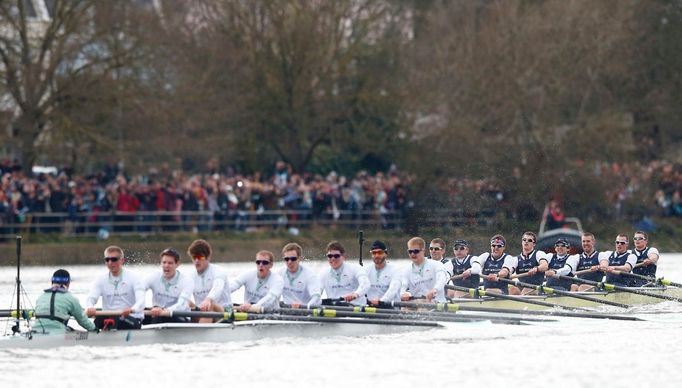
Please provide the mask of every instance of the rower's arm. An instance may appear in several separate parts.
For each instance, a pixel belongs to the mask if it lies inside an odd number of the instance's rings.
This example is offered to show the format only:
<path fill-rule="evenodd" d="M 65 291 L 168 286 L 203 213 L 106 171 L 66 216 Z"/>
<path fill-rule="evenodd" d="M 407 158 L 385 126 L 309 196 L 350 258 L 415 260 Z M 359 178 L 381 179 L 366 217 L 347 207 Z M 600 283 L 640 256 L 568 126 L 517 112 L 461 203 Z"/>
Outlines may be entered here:
<path fill-rule="evenodd" d="M 357 271 L 356 276 L 356 280 L 357 278 L 359 284 L 357 288 L 354 292 L 356 294 L 360 297 L 366 295 L 369 290 L 371 286 L 369 279 L 365 270 L 361 266 Z"/>
<path fill-rule="evenodd" d="M 401 285 L 400 277 L 396 274 L 393 274 L 389 287 L 384 295 L 380 299 L 381 302 L 389 302 L 394 300 L 395 296 L 399 293 Z"/>
<path fill-rule="evenodd" d="M 281 276 L 275 273 L 271 273 L 270 276 L 271 287 L 268 293 L 255 303 L 256 305 L 265 307 L 274 306 L 278 306 L 278 302 L 281 296 L 283 289 L 283 280 Z"/>
<path fill-rule="evenodd" d="M 579 256 L 577 255 L 572 255 L 567 259 L 565 264 L 562 268 L 558 269 L 555 271 L 556 275 L 566 276 L 567 275 L 576 270 L 578 264 Z"/>
<path fill-rule="evenodd" d="M 484 258 L 480 256 L 471 259 L 471 274 L 474 275 L 480 275 L 482 271 L 483 266 L 487 258 Z"/>
<path fill-rule="evenodd" d="M 655 248 L 650 248 L 648 253 L 647 258 L 653 263 L 651 264 L 656 264 L 660 256 L 658 250 Z"/>
<path fill-rule="evenodd" d="M 321 286 L 320 282 L 319 277 L 312 273 L 306 280 L 308 294 L 310 295 L 310 299 L 307 306 L 309 308 L 312 306 L 317 306 L 321 305 Z"/>
<path fill-rule="evenodd" d="M 80 326 L 89 331 L 95 331 L 96 329 L 94 324 L 86 315 L 77 298 L 75 298 L 71 293 L 67 293 L 63 295 L 67 300 L 69 304 L 69 314 L 72 315 Z"/>
<path fill-rule="evenodd" d="M 193 293 L 194 283 L 192 279 L 184 276 L 181 285 L 181 291 L 179 295 L 176 303 L 166 308 L 166 310 L 171 311 L 189 311 L 189 306 L 190 300 Z"/>
<path fill-rule="evenodd" d="M 132 312 L 137 313 L 143 313 L 145 308 L 146 298 L 146 289 L 143 281 L 137 280 L 133 286 L 133 290 L 135 297 L 135 304 L 131 308 Z"/>

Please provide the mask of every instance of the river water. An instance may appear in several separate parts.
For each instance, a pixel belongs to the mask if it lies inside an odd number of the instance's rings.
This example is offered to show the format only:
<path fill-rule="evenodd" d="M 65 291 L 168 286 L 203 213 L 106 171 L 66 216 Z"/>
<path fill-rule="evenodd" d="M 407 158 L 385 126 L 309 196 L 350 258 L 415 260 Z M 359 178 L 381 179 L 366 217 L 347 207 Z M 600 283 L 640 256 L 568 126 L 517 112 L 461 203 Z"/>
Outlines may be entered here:
<path fill-rule="evenodd" d="M 569 318 L 523 326 L 482 323 L 456 323 L 445 329 L 354 338 L 336 337 L 312 339 L 286 338 L 216 344 L 174 345 L 152 345 L 129 347 L 71 347 L 47 350 L 0 349 L 0 387 L 28 384 L 33 387 L 62 386 L 120 387 L 145 385 L 175 387 L 196 384 L 200 386 L 298 387 L 305 386 L 332 387 L 433 387 L 508 386 L 521 384 L 525 387 L 600 387 L 607 384 L 614 387 L 675 386 L 682 383 L 682 368 L 678 368 L 682 355 L 682 304 L 667 301 L 657 305 L 634 308 L 627 312 L 607 307 L 600 310 L 636 315 L 648 321 L 640 322 Z M 33 302 L 47 284 L 54 268 L 31 267 L 22 269 L 22 285 Z M 84 301 L 90 281 L 106 268 L 102 266 L 67 266 L 72 275 L 72 292 Z M 17 269 L 0 266 L 0 308 L 10 308 Z M 663 254 L 658 273 L 678 282 L 682 281 L 682 254 Z M 232 278 L 243 271 L 253 269 L 253 263 L 221 264 Z M 153 265 L 130 265 L 142 275 L 157 270 Z M 309 262 L 312 269 L 322 269 L 327 263 Z M 194 268 L 184 264 L 180 270 L 188 273 Z M 242 293 L 233 294 L 234 302 L 240 302 Z M 0 320 L 0 330 L 5 330 L 5 323 Z"/>

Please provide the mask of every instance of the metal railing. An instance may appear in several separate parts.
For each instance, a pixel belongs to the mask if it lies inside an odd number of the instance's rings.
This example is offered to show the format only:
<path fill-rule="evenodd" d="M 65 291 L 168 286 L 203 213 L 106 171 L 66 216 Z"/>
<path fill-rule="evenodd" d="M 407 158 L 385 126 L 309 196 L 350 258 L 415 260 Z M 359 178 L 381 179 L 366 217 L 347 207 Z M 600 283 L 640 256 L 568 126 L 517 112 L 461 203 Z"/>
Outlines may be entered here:
<path fill-rule="evenodd" d="M 261 229 L 271 229 L 308 228 L 314 226 L 335 226 L 351 228 L 369 228 L 398 229 L 402 228 L 404 220 L 403 212 L 393 211 L 365 210 L 357 211 L 333 211 L 315 212 L 311 210 L 276 210 L 244 211 L 237 210 L 227 213 L 204 211 L 148 211 L 126 212 L 114 211 L 102 212 L 62 213 L 30 213 L 23 215 L 21 222 L 17 221 L 15 217 L 9 222 L 0 218 L 0 239 L 10 239 L 16 234 L 27 236 L 34 233 L 52 233 L 66 236 L 101 237 L 113 235 L 145 235 L 166 234 L 182 232 L 206 232 L 235 230 L 246 231 Z"/>

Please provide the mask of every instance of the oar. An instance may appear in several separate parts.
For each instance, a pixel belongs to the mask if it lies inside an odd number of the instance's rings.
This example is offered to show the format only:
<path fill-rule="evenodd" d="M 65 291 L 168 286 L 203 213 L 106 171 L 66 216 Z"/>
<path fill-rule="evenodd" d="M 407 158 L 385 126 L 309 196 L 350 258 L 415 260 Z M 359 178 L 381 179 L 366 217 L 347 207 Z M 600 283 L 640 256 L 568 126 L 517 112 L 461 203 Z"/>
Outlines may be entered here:
<path fill-rule="evenodd" d="M 484 290 L 462 287 L 458 286 L 446 285 L 445 288 L 455 290 L 467 292 L 473 297 L 480 296 L 488 296 L 494 298 L 502 299 L 511 300 L 522 303 L 533 304 L 551 308 L 555 308 L 572 309 L 577 310 L 590 311 L 587 309 L 576 307 L 571 307 L 550 303 L 526 298 L 522 297 L 496 293 L 489 293 Z"/>
<path fill-rule="evenodd" d="M 405 302 L 390 302 L 388 306 L 416 308 L 418 307 L 435 309 L 436 311 L 452 313 L 459 311 L 468 311 L 491 312 L 510 314 L 533 315 L 561 316 L 568 317 L 602 319 L 626 320 L 635 321 L 641 321 L 644 320 L 636 317 L 598 313 L 593 313 L 575 312 L 555 310 L 532 310 L 512 309 L 476 306 L 470 306 L 466 304 L 442 303 L 431 303 L 421 304 Z"/>
<path fill-rule="evenodd" d="M 607 291 L 614 291 L 614 290 L 646 296 L 654 298 L 669 300 L 680 302 L 682 302 L 682 299 L 668 295 L 665 295 L 653 293 L 642 290 L 624 287 L 619 286 L 604 282 L 597 282 L 578 278 L 561 275 L 554 275 L 554 277 L 575 282 L 592 285 L 603 289 Z"/>
<path fill-rule="evenodd" d="M 7 318 L 17 318 L 17 310 L 15 309 L 0 309 L 0 317 Z M 34 310 L 19 310 L 19 318 L 26 320 L 28 320 L 34 317 Z"/>
<path fill-rule="evenodd" d="M 274 313 L 251 313 L 239 312 L 227 313 L 203 311 L 175 311 L 167 316 L 198 318 L 207 318 L 222 319 L 226 322 L 231 323 L 235 321 L 260 320 L 294 321 L 309 322 L 334 323 L 378 324 L 389 325 L 414 326 L 437 327 L 443 327 L 436 322 L 412 320 L 372 319 L 360 319 L 347 317 L 317 316 L 285 315 Z"/>
<path fill-rule="evenodd" d="M 656 278 L 628 272 L 616 271 L 612 271 L 617 275 L 631 277 L 640 279 L 645 280 L 649 282 L 663 285 L 668 286 L 682 287 L 682 284 L 678 283 L 662 278 Z"/>
<path fill-rule="evenodd" d="M 329 317 L 364 318 L 365 319 L 411 319 L 431 321 L 460 322 L 491 321 L 494 323 L 507 323 L 519 324 L 523 321 L 540 321 L 544 322 L 553 320 L 533 318 L 523 319 L 517 317 L 513 317 L 497 315 L 488 315 L 460 314 L 454 315 L 441 312 L 430 312 L 404 311 L 388 309 L 382 309 L 363 307 L 337 307 L 333 308 L 309 309 L 278 309 L 280 313 L 296 315 L 307 315 Z"/>
<path fill-rule="evenodd" d="M 523 286 L 522 287 L 534 289 L 541 293 L 544 293 L 549 295 L 553 294 L 576 298 L 589 301 L 623 308 L 627 308 L 631 307 L 629 305 L 606 300 L 583 295 L 561 290 L 559 290 L 541 285 L 537 285 L 518 281 L 519 280 L 511 280 L 500 278 L 499 281 L 510 284 Z"/>

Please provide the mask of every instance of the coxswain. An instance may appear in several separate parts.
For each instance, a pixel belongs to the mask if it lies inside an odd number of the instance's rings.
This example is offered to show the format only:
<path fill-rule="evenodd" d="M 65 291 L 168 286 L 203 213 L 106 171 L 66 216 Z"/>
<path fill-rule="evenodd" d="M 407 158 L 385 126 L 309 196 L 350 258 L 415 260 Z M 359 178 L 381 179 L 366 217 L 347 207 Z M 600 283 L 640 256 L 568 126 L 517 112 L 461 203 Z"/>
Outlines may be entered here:
<path fill-rule="evenodd" d="M 152 291 L 152 307 L 149 316 L 145 318 L 145 323 L 187 322 L 187 318 L 172 316 L 174 312 L 178 312 L 189 311 L 190 307 L 191 298 L 194 291 L 194 283 L 191 277 L 178 271 L 180 260 L 180 255 L 174 248 L 167 248 L 160 253 L 160 261 L 161 273 L 156 272 L 149 276 L 145 280 L 145 288 Z"/>
<path fill-rule="evenodd" d="M 648 247 L 648 234 L 642 231 L 636 231 L 633 238 L 635 249 L 631 250 L 631 253 L 635 255 L 637 259 L 635 267 L 632 271 L 632 273 L 649 277 L 656 278 L 657 263 L 659 259 L 659 252 L 657 248 L 653 247 Z M 649 283 L 648 281 L 643 279 L 631 278 L 628 283 L 632 287 L 640 287 Z"/>
<path fill-rule="evenodd" d="M 266 250 L 262 250 L 256 253 L 255 261 L 256 269 L 242 273 L 230 283 L 230 294 L 243 286 L 244 288 L 244 302 L 240 305 L 238 309 L 243 312 L 254 312 L 258 313 L 266 311 L 271 311 L 279 308 L 279 303 L 283 288 L 283 279 L 279 274 L 272 271 L 274 263 L 274 254 Z"/>
<path fill-rule="evenodd" d="M 372 257 L 373 265 L 369 266 L 368 271 L 368 276 L 370 283 L 370 287 L 367 293 L 368 303 L 375 306 L 380 306 L 381 303 L 388 303 L 400 300 L 399 295 L 402 280 L 399 268 L 394 264 L 387 261 L 388 253 L 388 248 L 384 242 L 380 240 L 375 240 L 370 247 L 370 253 Z"/>
<path fill-rule="evenodd" d="M 451 264 L 453 269 L 453 275 L 457 278 L 452 280 L 453 285 L 470 289 L 475 289 L 479 287 L 480 281 L 480 276 L 471 274 L 471 269 L 473 260 L 477 260 L 477 257 L 470 254 L 470 249 L 467 240 L 461 239 L 456 239 L 453 245 L 454 256 L 451 260 Z M 470 294 L 465 291 L 453 290 L 448 290 L 448 298 L 455 298 L 466 297 Z"/>
<path fill-rule="evenodd" d="M 445 292 L 445 286 L 449 278 L 443 266 L 439 261 L 431 260 L 426 260 L 424 253 L 426 243 L 421 237 L 412 237 L 407 244 L 407 252 L 411 261 L 408 267 L 403 269 L 402 274 L 400 297 L 401 301 L 408 301 L 414 298 L 424 298 L 428 301 L 435 301 L 439 303 L 446 303 Z"/>
<path fill-rule="evenodd" d="M 190 244 L 187 251 L 192 260 L 196 271 L 192 275 L 194 286 L 194 290 L 193 295 L 196 306 L 200 311 L 232 313 L 232 303 L 229 282 L 226 272 L 218 266 L 210 262 L 212 257 L 212 249 L 209 243 L 202 239 L 197 239 Z M 211 318 L 202 318 L 198 320 L 201 323 L 210 323 L 215 320 Z"/>
<path fill-rule="evenodd" d="M 63 269 L 59 269 L 52 275 L 50 288 L 44 290 L 43 294 L 39 296 L 36 302 L 35 313 L 37 318 L 33 326 L 33 333 L 38 334 L 49 335 L 62 334 L 71 329 L 66 325 L 70 318 L 74 317 L 79 325 L 83 328 L 89 331 L 95 331 L 96 327 L 94 323 L 88 319 L 78 299 L 69 292 L 70 280 L 70 276 L 69 272 Z"/>
<path fill-rule="evenodd" d="M 114 311 L 121 311 L 121 315 L 116 317 L 97 316 L 94 321 L 98 329 L 139 329 L 144 316 L 145 300 L 145 288 L 142 280 L 135 272 L 123 267 L 126 262 L 123 250 L 117 246 L 108 246 L 104 252 L 104 261 L 107 267 L 108 271 L 96 278 L 90 289 L 86 302 L 88 317 L 95 317 L 97 313 L 95 306 L 101 296 L 103 310 Z"/>
<path fill-rule="evenodd" d="M 345 262 L 345 248 L 339 241 L 331 241 L 326 248 L 326 254 L 330 268 L 324 270 L 319 274 L 321 286 L 330 302 L 323 300 L 323 304 L 332 303 L 342 300 L 346 303 L 358 306 L 362 306 L 366 305 L 366 294 L 370 287 L 370 281 L 364 268 L 356 264 Z"/>
<path fill-rule="evenodd" d="M 522 236 L 521 242 L 522 248 L 522 252 L 516 258 L 516 260 L 510 260 L 511 268 L 504 267 L 498 275 L 503 278 L 507 278 L 511 275 L 516 275 L 522 282 L 537 285 L 542 285 L 545 280 L 544 273 L 549 269 L 549 261 L 547 253 L 535 249 L 537 238 L 535 233 L 527 230 Z M 509 287 L 509 293 L 513 295 L 518 295 L 537 294 L 536 289 L 514 285 Z"/>
<path fill-rule="evenodd" d="M 302 263 L 304 259 L 302 247 L 298 244 L 293 242 L 285 245 L 282 249 L 282 259 L 285 265 L 282 269 L 278 271 L 284 282 L 282 293 L 282 303 L 290 307 L 297 308 L 302 307 L 309 308 L 318 307 L 321 303 L 321 291 L 320 280 L 316 273 Z"/>

